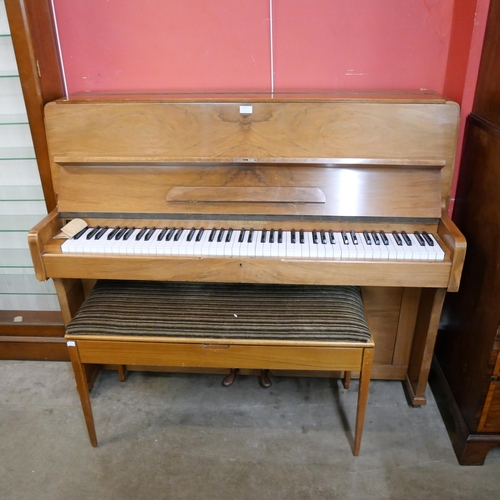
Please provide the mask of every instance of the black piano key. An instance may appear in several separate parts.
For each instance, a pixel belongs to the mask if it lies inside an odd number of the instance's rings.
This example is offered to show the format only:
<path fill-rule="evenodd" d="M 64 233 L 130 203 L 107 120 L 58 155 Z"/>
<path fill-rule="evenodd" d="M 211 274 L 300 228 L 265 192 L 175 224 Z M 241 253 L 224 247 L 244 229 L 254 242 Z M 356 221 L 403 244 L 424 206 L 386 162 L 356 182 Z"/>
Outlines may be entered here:
<path fill-rule="evenodd" d="M 326 235 L 324 230 L 320 230 L 320 236 L 322 244 L 327 244 L 327 240 Z"/>
<path fill-rule="evenodd" d="M 354 245 L 358 245 L 358 241 L 357 236 L 354 230 L 351 230 L 350 232 L 352 240 Z"/>
<path fill-rule="evenodd" d="M 425 246 L 425 242 L 424 240 L 418 231 L 414 231 L 414 234 L 417 240 L 420 245 L 421 246 Z"/>
<path fill-rule="evenodd" d="M 179 241 L 179 240 L 181 236 L 184 231 L 184 228 L 179 228 L 176 233 L 174 237 L 174 241 Z"/>
<path fill-rule="evenodd" d="M 76 240 L 78 239 L 85 234 L 85 232 L 90 228 L 87 226 L 78 232 L 78 233 L 72 238 Z"/>
<path fill-rule="evenodd" d="M 120 229 L 120 226 L 115 226 L 113 230 L 108 234 L 107 239 L 107 240 L 111 240 L 116 234 Z"/>
<path fill-rule="evenodd" d="M 305 241 L 304 230 L 301 229 L 299 232 L 299 238 L 300 244 L 305 244 Z"/>
<path fill-rule="evenodd" d="M 165 241 L 170 241 L 174 235 L 176 230 L 176 228 L 174 227 L 170 229 L 167 234 L 166 237 Z"/>
<path fill-rule="evenodd" d="M 145 236 L 145 241 L 149 241 L 153 235 L 156 229 L 154 226 L 153 227 L 149 229 Z"/>
<path fill-rule="evenodd" d="M 270 229 L 269 236 L 269 242 L 270 244 L 274 244 L 275 240 L 275 236 L 274 235 L 275 231 L 274 229 Z"/>
<path fill-rule="evenodd" d="M 380 236 L 384 245 L 387 246 L 389 245 L 389 241 L 384 231 L 382 229 L 380 232 Z"/>
<path fill-rule="evenodd" d="M 136 238 L 136 241 L 140 240 L 143 237 L 147 230 L 147 227 L 145 226 L 143 226 L 139 232 L 137 234 L 135 240 Z"/>
<path fill-rule="evenodd" d="M 193 238 L 196 232 L 196 228 L 193 227 L 188 234 L 187 238 L 186 238 L 189 243 Z"/>
<path fill-rule="evenodd" d="M 106 232 L 108 230 L 108 226 L 104 226 L 97 234 L 96 233 L 95 240 L 99 240 Z"/>
<path fill-rule="evenodd" d="M 422 235 L 426 243 L 430 246 L 434 246 L 434 242 L 433 241 L 425 230 L 424 232 L 423 230 Z"/>
<path fill-rule="evenodd" d="M 117 232 L 115 236 L 115 240 L 120 240 L 128 230 L 128 227 L 126 226 L 124 226 Z"/>
<path fill-rule="evenodd" d="M 261 243 L 266 243 L 266 239 L 267 231 L 268 230 L 264 229 L 262 231 L 261 239 Z"/>
<path fill-rule="evenodd" d="M 334 232 L 333 230 L 329 230 L 329 234 L 330 242 L 331 244 L 335 244 L 335 239 Z"/>
<path fill-rule="evenodd" d="M 294 244 L 296 243 L 296 232 L 293 228 L 291 231 L 291 243 Z"/>
<path fill-rule="evenodd" d="M 249 230 L 248 240 L 247 241 L 248 243 L 252 243 L 253 241 L 253 237 L 254 231 L 251 227 Z"/>
<path fill-rule="evenodd" d="M 101 228 L 100 226 L 96 226 L 87 234 L 86 239 L 88 240 L 90 239 L 98 233 Z"/>
<path fill-rule="evenodd" d="M 161 241 L 165 236 L 166 234 L 169 230 L 170 229 L 166 227 L 162 229 L 157 238 L 157 241 Z"/>
<path fill-rule="evenodd" d="M 240 234 L 238 240 L 239 243 L 243 243 L 244 242 L 244 238 L 246 230 L 244 229 L 243 228 L 240 232 Z"/>
<path fill-rule="evenodd" d="M 370 236 L 367 230 L 364 230 L 363 233 L 365 240 L 366 244 L 368 245 L 372 245 L 371 237 Z"/>
<path fill-rule="evenodd" d="M 283 232 L 280 228 L 278 231 L 278 244 L 282 244 L 283 242 Z"/>
<path fill-rule="evenodd" d="M 397 231 L 392 231 L 392 234 L 398 246 L 402 246 L 402 241 Z"/>
<path fill-rule="evenodd" d="M 200 242 L 204 233 L 204 228 L 200 228 L 198 232 L 195 240 L 196 242 Z"/>
<path fill-rule="evenodd" d="M 342 230 L 341 233 L 342 238 L 345 245 L 349 245 L 349 240 L 347 234 L 348 233 L 344 230 Z"/>
<path fill-rule="evenodd" d="M 224 227 L 219 230 L 218 238 L 217 236 L 217 242 L 222 242 L 224 237 L 225 231 Z"/>
<path fill-rule="evenodd" d="M 210 235 L 209 236 L 209 242 L 213 242 L 215 238 L 217 230 L 215 229 L 217 228 L 213 228 L 211 231 Z"/>
<path fill-rule="evenodd" d="M 231 227 L 228 231 L 226 238 L 226 240 L 224 240 L 228 243 L 231 242 L 232 237 L 233 233 L 233 229 Z"/>
<path fill-rule="evenodd" d="M 318 244 L 318 235 L 316 230 L 313 230 L 312 233 L 313 244 Z"/>
<path fill-rule="evenodd" d="M 380 245 L 380 240 L 376 232 L 374 231 L 371 232 L 371 233 L 373 240 L 375 244 L 376 245 Z"/>
<path fill-rule="evenodd" d="M 402 231 L 401 234 L 405 242 L 408 246 L 412 246 L 412 244 L 411 240 L 405 231 Z"/>
<path fill-rule="evenodd" d="M 133 232 L 134 232 L 135 228 L 136 227 L 132 227 L 124 234 L 123 239 L 124 241 L 129 239 Z"/>

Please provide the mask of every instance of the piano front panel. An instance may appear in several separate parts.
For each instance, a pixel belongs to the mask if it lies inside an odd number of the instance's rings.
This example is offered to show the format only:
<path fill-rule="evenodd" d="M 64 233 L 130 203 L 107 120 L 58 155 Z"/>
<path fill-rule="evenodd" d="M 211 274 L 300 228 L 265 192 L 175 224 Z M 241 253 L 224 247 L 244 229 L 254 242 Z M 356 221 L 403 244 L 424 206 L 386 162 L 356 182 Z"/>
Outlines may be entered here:
<path fill-rule="evenodd" d="M 131 164 L 127 166 L 119 165 L 66 165 L 61 168 L 58 206 L 60 213 L 80 213 L 84 212 L 124 214 L 132 212 L 154 214 L 228 214 L 301 216 L 376 217 L 401 217 L 439 218 L 441 213 L 440 201 L 441 197 L 440 189 L 441 167 L 400 168 L 387 166 L 291 166 L 222 165 L 202 166 L 166 166 L 148 167 Z M 419 192 L 419 201 L 415 204 L 415 192 Z"/>

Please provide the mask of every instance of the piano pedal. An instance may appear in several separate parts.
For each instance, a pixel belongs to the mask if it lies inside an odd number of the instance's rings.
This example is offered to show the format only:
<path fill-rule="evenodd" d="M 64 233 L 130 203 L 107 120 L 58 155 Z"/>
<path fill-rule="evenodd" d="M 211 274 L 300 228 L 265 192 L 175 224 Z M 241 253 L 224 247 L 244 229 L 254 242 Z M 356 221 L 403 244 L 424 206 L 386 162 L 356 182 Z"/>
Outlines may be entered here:
<path fill-rule="evenodd" d="M 228 387 L 232 385 L 237 377 L 238 369 L 231 369 L 229 374 L 223 379 L 222 384 L 224 387 Z"/>
<path fill-rule="evenodd" d="M 268 375 L 269 371 L 269 370 L 265 369 L 267 370 L 261 370 L 261 372 L 259 376 L 259 384 L 262 388 L 266 389 L 271 387 L 272 386 L 272 382 Z"/>

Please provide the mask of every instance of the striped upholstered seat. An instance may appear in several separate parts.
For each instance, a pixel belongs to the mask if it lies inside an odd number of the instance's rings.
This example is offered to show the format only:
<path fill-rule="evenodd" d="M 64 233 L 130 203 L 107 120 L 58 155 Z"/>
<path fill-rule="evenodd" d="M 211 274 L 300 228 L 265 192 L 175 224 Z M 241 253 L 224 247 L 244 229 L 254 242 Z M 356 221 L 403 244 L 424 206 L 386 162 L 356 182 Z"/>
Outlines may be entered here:
<path fill-rule="evenodd" d="M 157 336 L 226 339 L 246 339 L 292 341 L 327 341 L 367 342 L 370 338 L 370 332 L 365 317 L 359 289 L 351 286 L 322 286 L 163 282 L 139 281 L 99 281 L 67 328 L 68 335 L 114 335 Z"/>

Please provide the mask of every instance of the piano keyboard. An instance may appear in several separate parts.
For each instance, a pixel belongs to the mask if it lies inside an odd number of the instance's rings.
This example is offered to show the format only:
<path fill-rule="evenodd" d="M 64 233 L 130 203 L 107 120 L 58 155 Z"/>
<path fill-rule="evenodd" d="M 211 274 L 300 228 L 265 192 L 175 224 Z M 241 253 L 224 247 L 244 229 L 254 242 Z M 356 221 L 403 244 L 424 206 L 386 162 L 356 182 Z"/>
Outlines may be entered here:
<path fill-rule="evenodd" d="M 214 229 L 156 228 L 116 227 L 112 228 L 96 226 L 92 228 L 88 227 L 62 244 L 61 248 L 64 253 L 122 255 L 149 255 L 278 258 L 297 259 L 370 260 L 404 260 L 443 261 L 446 255 L 433 235 L 424 231 L 408 234 L 404 231 L 398 232 L 370 231 L 366 230 L 362 232 L 323 230 L 318 231 L 267 229 L 260 230 L 212 228 Z"/>

